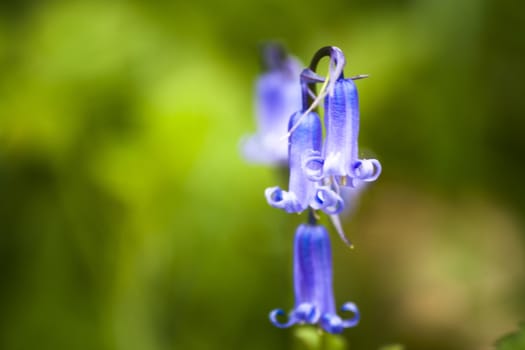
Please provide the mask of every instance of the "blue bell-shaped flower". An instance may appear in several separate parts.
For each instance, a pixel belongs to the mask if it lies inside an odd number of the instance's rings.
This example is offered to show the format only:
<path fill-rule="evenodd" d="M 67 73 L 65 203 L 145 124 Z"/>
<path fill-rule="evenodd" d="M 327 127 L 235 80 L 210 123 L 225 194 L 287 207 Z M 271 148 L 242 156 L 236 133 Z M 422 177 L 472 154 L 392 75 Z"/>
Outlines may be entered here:
<path fill-rule="evenodd" d="M 265 189 L 265 195 L 268 202 L 271 206 L 282 209 L 289 213 L 300 213 L 310 206 L 314 209 L 320 209 L 329 214 L 335 214 L 339 212 L 343 209 L 343 202 L 340 196 L 327 186 L 322 186 L 319 182 L 310 180 L 305 169 L 305 160 L 314 154 L 320 154 L 322 142 L 322 126 L 318 115 L 314 112 L 296 112 L 291 118 L 289 124 L 289 128 L 295 127 L 294 131 L 289 138 L 289 191 L 284 191 L 278 187 L 273 187 Z"/>
<path fill-rule="evenodd" d="M 350 302 L 344 303 L 340 310 L 353 313 L 353 317 L 343 320 L 337 313 L 334 300 L 332 282 L 332 258 L 330 240 L 327 230 L 323 226 L 315 224 L 304 224 L 299 226 L 296 231 L 294 245 L 294 276 L 295 306 L 288 315 L 288 320 L 283 323 L 276 319 L 286 313 L 279 308 L 270 313 L 270 320 L 276 327 L 286 328 L 298 323 L 317 324 L 328 333 L 340 333 L 346 328 L 357 326 L 360 316 L 357 306 Z"/>
<path fill-rule="evenodd" d="M 325 121 L 326 135 L 324 151 L 323 177 L 333 176 L 338 180 L 340 184 L 354 186 L 360 181 L 370 182 L 376 180 L 381 171 L 381 164 L 375 159 L 358 159 L 359 109 L 358 93 L 355 83 L 352 79 L 346 79 L 341 76 L 334 82 L 333 91 L 329 92 L 325 100 Z"/>

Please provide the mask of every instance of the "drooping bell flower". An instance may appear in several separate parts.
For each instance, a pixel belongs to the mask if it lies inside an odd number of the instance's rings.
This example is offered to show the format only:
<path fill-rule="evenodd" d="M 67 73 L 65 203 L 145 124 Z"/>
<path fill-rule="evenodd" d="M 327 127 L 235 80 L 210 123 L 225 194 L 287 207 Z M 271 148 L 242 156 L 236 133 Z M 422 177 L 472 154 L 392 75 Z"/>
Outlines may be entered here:
<path fill-rule="evenodd" d="M 273 310 L 269 316 L 272 323 L 277 327 L 286 328 L 296 324 L 317 324 L 328 333 L 341 333 L 345 328 L 354 327 L 359 322 L 360 316 L 357 306 L 351 302 L 344 303 L 340 310 L 353 313 L 353 318 L 343 319 L 337 315 L 333 294 L 332 277 L 332 258 L 330 240 L 327 230 L 323 226 L 312 223 L 300 225 L 296 231 L 294 245 L 294 263 L 293 268 L 294 278 L 295 306 L 288 314 L 288 319 L 284 322 L 279 322 L 278 317 L 286 314 L 282 309 Z"/>
<path fill-rule="evenodd" d="M 341 75 L 336 81 L 332 92 L 329 92 L 325 100 L 325 120 L 326 136 L 324 152 L 323 176 L 334 176 L 343 185 L 347 184 L 351 186 L 356 186 L 356 180 L 368 182 L 376 180 L 381 171 L 381 164 L 375 159 L 359 159 L 358 152 L 359 117 L 359 106 L 357 89 L 353 79 L 346 79 Z"/>
<path fill-rule="evenodd" d="M 286 134 L 289 117 L 301 107 L 300 75 L 302 67 L 299 61 L 285 52 L 282 46 L 275 44 L 268 44 L 263 49 L 263 64 L 266 70 L 259 78 L 256 83 L 256 105 L 257 133 L 245 138 L 241 144 L 244 157 L 250 162 L 274 165 L 286 165 L 288 160 L 288 150 L 287 143 L 282 136 Z"/>
<path fill-rule="evenodd" d="M 375 159 L 360 159 L 358 145 L 359 126 L 360 120 L 358 94 L 354 80 L 363 78 L 367 76 L 358 76 L 346 79 L 342 73 L 346 62 L 343 52 L 338 47 L 324 47 L 318 51 L 314 57 L 310 66 L 310 74 L 313 74 L 320 59 L 326 56 L 330 57 L 329 81 L 324 106 L 324 120 L 326 133 L 322 157 L 313 156 L 305 161 L 307 172 L 312 180 L 335 179 L 339 184 L 355 187 L 358 183 L 375 181 L 381 172 L 381 164 Z M 319 162 L 323 164 L 321 171 L 311 169 L 312 165 L 318 166 Z"/>
<path fill-rule="evenodd" d="M 290 120 L 290 125 L 294 125 L 300 119 L 300 123 L 294 132 L 289 136 L 289 191 L 285 191 L 277 187 L 273 187 L 265 189 L 265 195 L 269 204 L 274 207 L 282 209 L 289 213 L 299 213 L 305 210 L 309 205 L 315 194 L 315 182 L 309 180 L 304 173 L 301 164 L 303 156 L 320 150 L 322 139 L 322 127 L 319 117 L 316 112 L 311 112 L 303 116 L 303 112 L 296 112 Z"/>

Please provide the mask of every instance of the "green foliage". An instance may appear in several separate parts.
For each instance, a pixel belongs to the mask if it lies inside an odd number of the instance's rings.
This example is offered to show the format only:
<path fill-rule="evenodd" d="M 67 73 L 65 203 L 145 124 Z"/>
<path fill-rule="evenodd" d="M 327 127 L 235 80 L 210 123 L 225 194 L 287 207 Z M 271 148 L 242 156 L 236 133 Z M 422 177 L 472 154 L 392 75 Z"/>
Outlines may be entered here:
<path fill-rule="evenodd" d="M 317 328 L 313 327 L 302 326 L 296 328 L 294 331 L 294 335 L 296 339 L 294 350 L 343 350 L 347 349 L 347 341 L 340 335 L 335 335 L 324 332 Z"/>
<path fill-rule="evenodd" d="M 390 345 L 387 345 L 380 348 L 379 350 L 404 350 L 405 348 L 405 347 L 399 344 L 394 344 Z"/>
<path fill-rule="evenodd" d="M 348 342 L 341 335 L 337 335 L 326 333 L 315 327 L 305 326 L 299 326 L 294 331 L 294 350 L 338 350 L 355 349 L 351 346 L 348 346 Z M 406 348 L 399 344 L 393 344 L 389 345 L 383 346 L 378 350 L 403 350 Z"/>
<path fill-rule="evenodd" d="M 521 350 L 525 349 L 525 324 L 521 324 L 520 329 L 513 333 L 507 335 L 503 337 L 496 342 L 496 350 Z"/>

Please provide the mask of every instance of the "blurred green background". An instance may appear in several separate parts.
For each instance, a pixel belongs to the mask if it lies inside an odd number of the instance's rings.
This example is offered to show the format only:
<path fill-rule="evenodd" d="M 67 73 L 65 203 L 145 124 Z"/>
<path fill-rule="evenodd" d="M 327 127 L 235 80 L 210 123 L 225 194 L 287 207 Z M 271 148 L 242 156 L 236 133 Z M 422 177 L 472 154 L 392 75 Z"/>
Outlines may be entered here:
<path fill-rule="evenodd" d="M 294 228 L 303 218 L 268 207 L 262 190 L 281 181 L 273 169 L 246 164 L 238 153 L 239 138 L 255 130 L 253 85 L 258 72 L 258 45 L 266 39 L 279 39 L 305 63 L 320 46 L 337 45 L 348 55 L 347 75 L 368 73 L 371 77 L 358 83 L 361 99 L 361 144 L 383 163 L 383 176 L 364 193 L 356 210 L 343 223 L 357 249 L 350 251 L 333 235 L 336 302 L 355 301 L 361 309 L 362 323 L 343 334 L 351 350 L 368 350 L 396 342 L 410 349 L 490 349 L 497 338 L 516 329 L 525 314 L 525 118 L 525 4 L 516 0 L 435 0 L 213 1 L 21 1 L 2 1 L 0 5 L 0 349 L 85 349 L 118 350 L 213 349 L 298 349 L 292 330 L 276 330 L 266 318 L 272 308 L 292 308 L 291 251 Z"/>

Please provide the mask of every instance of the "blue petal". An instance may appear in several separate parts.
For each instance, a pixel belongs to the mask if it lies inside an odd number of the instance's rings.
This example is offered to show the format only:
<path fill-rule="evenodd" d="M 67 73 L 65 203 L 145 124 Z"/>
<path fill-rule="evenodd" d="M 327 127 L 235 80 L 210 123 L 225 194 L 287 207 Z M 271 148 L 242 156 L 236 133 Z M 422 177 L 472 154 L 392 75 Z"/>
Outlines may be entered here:
<path fill-rule="evenodd" d="M 352 165 L 352 176 L 357 179 L 362 181 L 369 182 L 375 181 L 381 173 L 382 169 L 380 162 L 376 159 L 364 159 L 358 160 Z"/>
<path fill-rule="evenodd" d="M 311 303 L 315 301 L 315 289 L 317 274 L 312 254 L 311 243 L 312 231 L 315 226 L 303 224 L 298 227 L 295 234 L 294 245 L 294 279 L 295 301 L 296 305 L 299 305 L 303 303 Z"/>
<path fill-rule="evenodd" d="M 274 207 L 283 209 L 289 213 L 299 213 L 306 209 L 314 197 L 316 184 L 309 180 L 303 168 L 303 159 L 313 154 L 320 154 L 322 135 L 322 126 L 318 115 L 313 112 L 308 113 L 304 115 L 302 112 L 296 112 L 290 119 L 289 124 L 289 128 L 293 127 L 297 124 L 295 131 L 289 136 L 289 166 L 290 170 L 289 185 L 289 191 L 284 191 L 277 187 L 268 188 L 265 192 L 266 197 L 269 204 Z"/>
<path fill-rule="evenodd" d="M 297 319 L 299 321 L 311 324 L 315 324 L 318 320 L 320 316 L 320 309 L 313 304 L 309 303 L 301 303 L 296 307 L 294 311 L 294 315 Z"/>
<path fill-rule="evenodd" d="M 315 112 L 311 112 L 303 116 L 303 112 L 296 112 L 290 119 L 289 128 L 293 127 L 298 121 L 299 123 L 294 132 L 290 135 L 289 142 L 289 164 L 290 170 L 289 187 L 289 191 L 295 193 L 299 202 L 306 208 L 309 204 L 315 193 L 315 186 L 314 182 L 310 181 L 303 170 L 303 158 L 317 152 L 320 153 L 322 141 L 322 127 L 319 117 Z"/>
<path fill-rule="evenodd" d="M 295 308 L 289 315 L 289 320 L 284 323 L 277 322 L 277 316 L 285 314 L 282 310 L 274 310 L 270 316 L 273 323 L 280 327 L 288 327 L 293 324 L 300 323 L 318 324 L 326 331 L 332 333 L 341 333 L 343 329 L 355 326 L 359 321 L 360 316 L 357 306 L 353 303 L 348 302 L 343 305 L 341 311 L 354 313 L 353 317 L 349 319 L 343 319 L 337 315 L 334 300 L 332 282 L 332 258 L 330 238 L 328 232 L 323 226 L 315 224 L 303 224 L 298 227 L 295 234 L 294 247 L 294 274 Z"/>
<path fill-rule="evenodd" d="M 328 95 L 325 100 L 325 123 L 326 135 L 324 151 L 325 161 L 323 169 L 325 176 L 346 176 L 350 175 L 350 163 L 356 158 L 357 152 L 357 139 L 359 124 L 359 110 L 357 90 L 352 80 L 339 79 L 335 82 L 333 92 Z"/>
<path fill-rule="evenodd" d="M 321 186 L 317 188 L 315 197 L 313 203 L 311 204 L 312 208 L 317 210 L 319 209 L 330 215 L 334 215 L 340 213 L 344 208 L 344 203 L 342 198 L 337 193 L 327 186 Z"/>
<path fill-rule="evenodd" d="M 315 225 L 303 224 L 297 228 L 294 245 L 294 281 L 296 305 L 304 303 L 310 303 L 318 307 L 321 314 L 334 311 L 334 305 L 332 283 L 332 261 L 330 241 L 328 233 L 324 227 L 320 225 Z"/>
<path fill-rule="evenodd" d="M 359 323 L 360 319 L 360 313 L 357 307 L 354 303 L 350 302 L 346 302 L 341 308 L 341 310 L 345 312 L 352 312 L 354 315 L 354 317 L 349 319 L 344 319 L 343 322 L 343 327 L 346 328 L 350 328 L 355 326 Z"/>
<path fill-rule="evenodd" d="M 325 330 L 327 332 L 333 334 L 339 334 L 343 331 L 345 327 L 344 328 L 343 322 L 340 317 L 334 314 L 326 314 L 322 316 L 320 323 L 321 328 Z"/>
<path fill-rule="evenodd" d="M 287 328 L 297 323 L 297 321 L 293 316 L 293 314 L 289 315 L 290 316 L 288 320 L 286 322 L 282 323 L 278 321 L 277 317 L 280 316 L 286 315 L 286 313 L 281 309 L 276 309 L 272 311 L 271 311 L 269 315 L 270 320 L 273 325 L 279 328 Z"/>
<path fill-rule="evenodd" d="M 339 183 L 343 185 L 355 186 L 353 179 L 369 182 L 376 180 L 381 172 L 380 162 L 375 159 L 359 159 L 358 154 L 359 116 L 359 106 L 357 89 L 352 79 L 340 79 L 335 82 L 333 93 L 329 94 L 325 100 L 325 119 L 326 137 L 324 151 L 324 155 L 323 176 L 335 176 Z"/>
<path fill-rule="evenodd" d="M 265 190 L 265 196 L 269 205 L 273 207 L 285 210 L 288 213 L 299 213 L 306 209 L 306 206 L 301 203 L 296 197 L 295 193 L 291 192 L 284 191 L 278 187 L 272 187 Z"/>

